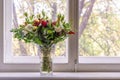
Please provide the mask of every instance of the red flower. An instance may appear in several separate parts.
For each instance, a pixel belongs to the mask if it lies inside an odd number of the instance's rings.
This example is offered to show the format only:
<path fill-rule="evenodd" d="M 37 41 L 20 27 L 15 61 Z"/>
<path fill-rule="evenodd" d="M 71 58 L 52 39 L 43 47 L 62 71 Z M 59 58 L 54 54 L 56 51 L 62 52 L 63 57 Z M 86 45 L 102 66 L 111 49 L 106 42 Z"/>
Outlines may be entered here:
<path fill-rule="evenodd" d="M 46 27 L 47 25 L 47 21 L 42 21 L 42 26 Z"/>
<path fill-rule="evenodd" d="M 42 23 L 38 20 L 34 20 L 33 26 L 39 26 L 39 24 Z"/>
<path fill-rule="evenodd" d="M 69 32 L 67 33 L 69 34 L 75 34 L 75 32 L 71 31 Z"/>

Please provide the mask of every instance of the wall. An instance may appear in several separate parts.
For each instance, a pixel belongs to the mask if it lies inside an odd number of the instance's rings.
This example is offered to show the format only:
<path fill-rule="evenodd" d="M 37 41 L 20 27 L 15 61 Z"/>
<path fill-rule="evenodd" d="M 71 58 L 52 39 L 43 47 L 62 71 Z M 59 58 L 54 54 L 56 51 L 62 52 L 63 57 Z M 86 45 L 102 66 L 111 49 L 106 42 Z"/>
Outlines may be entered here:
<path fill-rule="evenodd" d="M 3 0 L 0 0 L 0 71 L 2 68 L 2 64 L 3 66 L 2 61 L 3 63 L 3 57 L 2 59 L 3 53 L 2 55 L 3 51 L 3 38 L 2 40 L 3 36 Z"/>

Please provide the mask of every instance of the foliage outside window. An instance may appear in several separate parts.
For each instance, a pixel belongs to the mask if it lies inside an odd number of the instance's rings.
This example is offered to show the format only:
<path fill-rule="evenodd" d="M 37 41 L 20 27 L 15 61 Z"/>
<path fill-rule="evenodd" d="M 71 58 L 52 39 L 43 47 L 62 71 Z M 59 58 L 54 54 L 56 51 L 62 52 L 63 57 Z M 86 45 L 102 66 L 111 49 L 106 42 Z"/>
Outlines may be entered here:
<path fill-rule="evenodd" d="M 120 1 L 118 0 L 95 0 L 95 3 L 94 0 L 79 0 L 81 1 L 79 7 L 80 5 L 79 13 L 80 11 L 79 30 L 79 55 L 82 56 L 120 56 L 120 34 L 119 36 L 120 28 L 120 10 L 120 4 L 119 6 Z M 80 6 L 84 4 L 84 5 L 86 7 Z M 85 19 L 86 18 L 88 19 Z"/>

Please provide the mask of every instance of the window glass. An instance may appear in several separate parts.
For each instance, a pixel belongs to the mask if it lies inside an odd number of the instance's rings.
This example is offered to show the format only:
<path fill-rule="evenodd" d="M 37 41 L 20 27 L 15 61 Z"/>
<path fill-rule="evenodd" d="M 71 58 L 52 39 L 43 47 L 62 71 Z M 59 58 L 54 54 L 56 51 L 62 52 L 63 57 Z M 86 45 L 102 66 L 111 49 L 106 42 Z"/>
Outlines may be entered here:
<path fill-rule="evenodd" d="M 83 0 L 79 0 L 79 18 L 79 56 L 120 56 L 120 0 L 95 0 L 95 2 L 94 4 L 94 0 L 88 0 L 84 1 L 84 7 L 81 1 Z"/>

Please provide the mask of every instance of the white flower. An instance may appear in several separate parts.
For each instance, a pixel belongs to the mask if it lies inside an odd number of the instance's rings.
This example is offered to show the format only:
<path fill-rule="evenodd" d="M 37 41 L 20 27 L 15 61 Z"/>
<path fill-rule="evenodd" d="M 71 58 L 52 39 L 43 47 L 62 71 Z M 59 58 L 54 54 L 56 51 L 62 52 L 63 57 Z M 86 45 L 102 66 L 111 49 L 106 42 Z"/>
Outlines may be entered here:
<path fill-rule="evenodd" d="M 55 31 L 57 32 L 61 32 L 62 31 L 62 27 L 55 27 Z"/>
<path fill-rule="evenodd" d="M 29 24 L 25 26 L 25 29 L 29 31 L 32 31 L 33 30 L 33 26 L 30 24 Z"/>
<path fill-rule="evenodd" d="M 63 26 L 61 22 L 60 23 L 60 27 L 63 28 Z"/>
<path fill-rule="evenodd" d="M 24 34 L 25 35 L 29 32 L 25 30 L 22 31 Z"/>
<path fill-rule="evenodd" d="M 43 25 L 41 24 L 40 22 L 39 26 Z"/>

